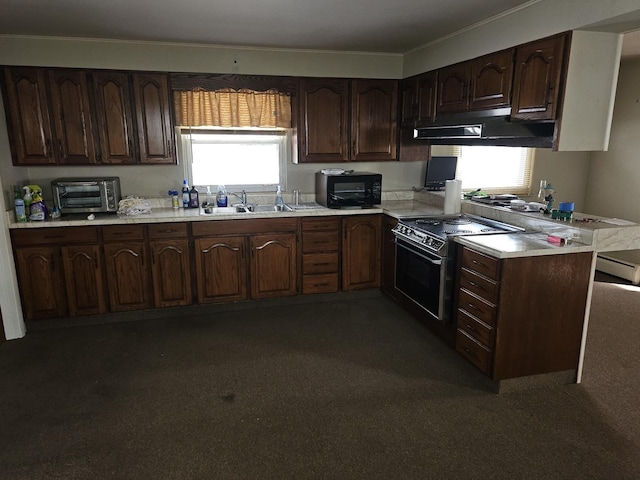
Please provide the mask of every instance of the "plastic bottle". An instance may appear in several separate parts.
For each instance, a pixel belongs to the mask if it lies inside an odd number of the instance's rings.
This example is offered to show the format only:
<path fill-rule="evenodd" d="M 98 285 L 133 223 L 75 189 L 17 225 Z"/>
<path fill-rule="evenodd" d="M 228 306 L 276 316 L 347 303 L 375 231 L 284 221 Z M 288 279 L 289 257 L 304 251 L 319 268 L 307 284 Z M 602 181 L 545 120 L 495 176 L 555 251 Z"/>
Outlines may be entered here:
<path fill-rule="evenodd" d="M 202 203 L 202 207 L 210 207 L 214 206 L 214 203 L 212 197 L 211 187 L 207 185 L 207 188 L 204 201 Z"/>
<path fill-rule="evenodd" d="M 16 190 L 14 196 L 14 206 L 15 210 L 16 222 L 22 223 L 27 221 L 25 205 L 23 198 L 21 198 L 19 191 Z"/>
<path fill-rule="evenodd" d="M 177 209 L 180 207 L 180 203 L 177 190 L 170 190 L 169 189 L 168 194 L 171 198 L 172 202 L 172 207 L 173 209 Z"/>
<path fill-rule="evenodd" d="M 192 187 L 189 193 L 190 203 L 190 208 L 199 208 L 199 193 L 195 186 L 192 186 Z"/>
<path fill-rule="evenodd" d="M 24 193 L 23 197 L 25 208 L 27 212 L 30 210 L 30 206 L 32 202 L 32 193 L 30 188 L 25 186 L 23 189 Z"/>
<path fill-rule="evenodd" d="M 182 194 L 182 198 L 183 208 L 189 208 L 190 204 L 190 193 L 187 181 L 185 178 L 183 181 Z"/>
<path fill-rule="evenodd" d="M 216 201 L 217 207 L 227 207 L 228 200 L 227 197 L 226 189 L 224 185 L 219 185 L 216 197 Z"/>
<path fill-rule="evenodd" d="M 283 207 L 284 203 L 282 195 L 281 186 L 279 185 L 278 184 L 277 188 L 275 200 L 275 205 L 278 207 Z"/>

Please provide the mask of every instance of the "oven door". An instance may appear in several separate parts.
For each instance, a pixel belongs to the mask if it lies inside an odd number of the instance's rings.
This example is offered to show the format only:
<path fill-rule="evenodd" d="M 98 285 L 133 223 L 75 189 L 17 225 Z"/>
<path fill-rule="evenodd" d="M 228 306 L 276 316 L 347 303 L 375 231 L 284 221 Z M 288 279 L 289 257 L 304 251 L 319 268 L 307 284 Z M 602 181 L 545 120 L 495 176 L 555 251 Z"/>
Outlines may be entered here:
<path fill-rule="evenodd" d="M 396 236 L 396 262 L 395 283 L 397 289 L 421 307 L 433 317 L 440 321 L 445 321 L 444 289 L 445 285 L 445 269 L 446 265 L 445 258 L 432 254 Z"/>

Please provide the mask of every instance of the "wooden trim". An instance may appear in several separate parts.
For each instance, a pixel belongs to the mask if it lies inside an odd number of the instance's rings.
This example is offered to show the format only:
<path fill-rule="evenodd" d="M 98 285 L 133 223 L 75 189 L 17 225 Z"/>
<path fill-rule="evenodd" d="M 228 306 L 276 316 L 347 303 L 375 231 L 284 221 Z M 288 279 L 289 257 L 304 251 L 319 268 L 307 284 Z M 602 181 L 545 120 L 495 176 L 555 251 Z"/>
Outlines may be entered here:
<path fill-rule="evenodd" d="M 170 73 L 170 90 L 191 90 L 195 88 L 202 88 L 208 90 L 213 90 L 229 88 L 234 89 L 249 89 L 259 91 L 263 91 L 274 89 L 284 93 L 295 95 L 297 88 L 297 78 L 288 76 L 272 76 L 252 75 L 230 74 L 203 74 L 181 73 Z"/>

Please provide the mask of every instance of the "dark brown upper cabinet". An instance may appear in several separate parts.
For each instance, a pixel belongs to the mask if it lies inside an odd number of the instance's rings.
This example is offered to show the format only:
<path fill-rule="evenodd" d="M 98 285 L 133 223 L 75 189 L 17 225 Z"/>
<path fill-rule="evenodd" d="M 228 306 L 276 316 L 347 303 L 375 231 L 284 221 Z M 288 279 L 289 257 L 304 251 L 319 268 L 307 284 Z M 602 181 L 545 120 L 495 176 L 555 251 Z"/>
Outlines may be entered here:
<path fill-rule="evenodd" d="M 131 164 L 136 163 L 136 157 L 133 110 L 132 106 L 131 91 L 128 74 L 124 72 L 110 71 L 93 72 L 93 82 L 95 101 L 95 109 L 98 132 L 101 147 L 100 160 L 102 164 Z"/>
<path fill-rule="evenodd" d="M 513 48 L 480 57 L 476 59 L 457 64 L 438 70 L 438 88 L 437 115 L 444 114 L 505 107 L 510 104 L 513 68 Z"/>
<path fill-rule="evenodd" d="M 127 72 L 27 67 L 4 67 L 4 85 L 6 111 L 11 149 L 14 165 L 81 165 L 104 164 L 157 164 L 176 163 L 172 129 L 168 83 L 168 75 L 149 73 L 131 74 Z"/>
<path fill-rule="evenodd" d="M 96 163 L 96 151 L 93 132 L 93 124 L 87 74 L 81 71 L 68 69 L 43 69 L 27 67 L 6 67 L 5 72 L 5 84 L 7 96 L 7 113 L 14 165 L 72 165 Z"/>
<path fill-rule="evenodd" d="M 517 48 L 514 81 L 514 88 L 511 117 L 516 119 L 531 120 L 556 120 L 560 110 L 561 88 L 566 56 L 565 51 L 567 40 L 567 35 L 560 35 L 529 43 Z"/>
<path fill-rule="evenodd" d="M 402 105 L 401 114 L 401 122 L 402 126 L 411 127 L 435 121 L 436 107 L 436 101 L 438 71 L 432 71 L 426 73 L 414 76 L 403 80 L 401 86 Z"/>
<path fill-rule="evenodd" d="M 176 163 L 174 134 L 173 136 L 171 114 L 171 103 L 169 99 L 168 77 L 164 74 L 142 73 L 133 73 L 133 83 L 137 123 L 140 163 L 145 164 L 172 164 Z"/>
<path fill-rule="evenodd" d="M 299 88 L 299 120 L 298 131 L 300 163 L 395 160 L 397 140 L 397 92 L 398 84 L 396 80 L 362 80 L 301 78 Z"/>

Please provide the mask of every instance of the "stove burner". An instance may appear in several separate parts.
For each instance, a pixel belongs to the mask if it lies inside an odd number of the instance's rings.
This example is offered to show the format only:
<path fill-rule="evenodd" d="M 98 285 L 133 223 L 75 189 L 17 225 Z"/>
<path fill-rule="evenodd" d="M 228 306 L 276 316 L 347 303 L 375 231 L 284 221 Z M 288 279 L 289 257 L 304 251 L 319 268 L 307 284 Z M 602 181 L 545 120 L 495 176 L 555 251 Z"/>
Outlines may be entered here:
<path fill-rule="evenodd" d="M 417 224 L 430 225 L 435 226 L 440 224 L 441 222 L 440 220 L 432 219 L 419 219 L 415 220 L 416 225 Z"/>
<path fill-rule="evenodd" d="M 455 229 L 446 229 L 446 228 L 442 230 L 444 234 L 471 234 L 472 232 L 471 230 Z"/>
<path fill-rule="evenodd" d="M 470 224 L 471 222 L 470 220 L 462 218 L 453 218 L 451 219 L 446 219 L 445 218 L 444 223 L 451 225 L 457 225 Z"/>

